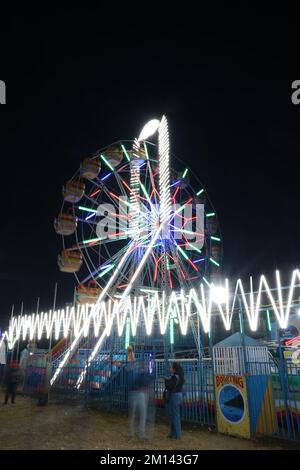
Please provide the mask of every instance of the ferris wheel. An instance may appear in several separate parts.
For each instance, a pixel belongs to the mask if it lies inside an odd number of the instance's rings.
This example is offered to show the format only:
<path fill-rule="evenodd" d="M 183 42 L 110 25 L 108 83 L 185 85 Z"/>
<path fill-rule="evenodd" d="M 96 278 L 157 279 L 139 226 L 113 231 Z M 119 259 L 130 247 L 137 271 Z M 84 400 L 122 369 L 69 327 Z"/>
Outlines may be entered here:
<path fill-rule="evenodd" d="M 74 273 L 76 280 L 76 299 L 78 303 L 93 303 L 106 296 L 122 296 L 129 292 L 140 293 L 148 289 L 161 291 L 187 289 L 203 281 L 209 284 L 221 267 L 222 243 L 217 216 L 206 191 L 192 171 L 169 153 L 168 120 L 163 116 L 161 120 L 152 120 L 145 125 L 138 139 L 119 141 L 99 150 L 84 160 L 74 175 L 63 186 L 63 202 L 60 212 L 54 222 L 55 231 L 62 236 L 62 250 L 58 257 L 58 265 L 61 272 Z"/>

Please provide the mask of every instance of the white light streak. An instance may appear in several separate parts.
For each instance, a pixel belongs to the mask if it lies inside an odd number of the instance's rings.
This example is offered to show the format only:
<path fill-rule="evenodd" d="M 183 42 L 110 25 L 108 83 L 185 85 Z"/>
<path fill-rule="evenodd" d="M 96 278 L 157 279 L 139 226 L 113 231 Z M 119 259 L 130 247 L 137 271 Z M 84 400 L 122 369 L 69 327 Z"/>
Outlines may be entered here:
<path fill-rule="evenodd" d="M 143 128 L 139 136 L 138 140 L 139 142 L 144 141 L 154 134 L 158 129 L 160 122 L 159 120 L 155 119 L 148 121 L 146 125 Z"/>
<path fill-rule="evenodd" d="M 166 230 L 166 224 L 170 221 L 171 211 L 170 179 L 169 156 L 169 140 L 168 125 L 167 120 L 165 116 L 163 116 L 159 126 L 159 180 L 160 202 L 160 221 L 164 226 L 164 230 Z"/>
<path fill-rule="evenodd" d="M 76 336 L 68 352 L 68 357 L 72 354 L 80 337 L 91 334 L 99 338 L 100 346 L 104 337 L 109 335 L 114 325 L 118 329 L 119 335 L 123 334 L 125 320 L 129 317 L 133 336 L 135 335 L 140 319 L 144 319 L 146 327 L 146 334 L 151 335 L 153 323 L 158 322 L 161 334 L 165 334 L 170 313 L 175 311 L 180 327 L 181 334 L 186 334 L 188 326 L 188 316 L 198 314 L 204 330 L 207 334 L 210 329 L 210 317 L 215 306 L 220 315 L 225 329 L 230 331 L 233 314 L 238 309 L 237 298 L 240 297 L 242 307 L 250 327 L 253 331 L 257 330 L 260 311 L 264 315 L 266 298 L 262 302 L 262 295 L 268 298 L 278 324 L 280 328 L 286 328 L 291 314 L 291 308 L 299 303 L 296 290 L 300 291 L 300 270 L 293 271 L 290 286 L 286 289 L 288 294 L 284 297 L 279 272 L 276 274 L 276 287 L 272 289 L 264 276 L 260 276 L 257 292 L 253 288 L 253 282 L 250 277 L 250 291 L 245 292 L 245 288 L 241 280 L 236 281 L 235 289 L 230 290 L 228 278 L 222 288 L 222 298 L 216 297 L 214 283 L 208 287 L 201 283 L 199 291 L 192 289 L 187 292 L 179 292 L 172 291 L 168 297 L 162 292 L 144 288 L 145 295 L 141 295 L 137 297 L 129 297 L 130 290 L 151 251 L 154 238 L 145 253 L 140 265 L 134 274 L 132 282 L 118 299 L 113 301 L 101 300 L 95 305 L 85 305 L 52 311 L 29 315 L 15 316 L 11 318 L 8 330 L 3 333 L 0 344 L 6 340 L 10 349 L 19 340 L 49 338 L 53 334 L 56 340 L 62 337 Z M 97 351 L 96 347 L 93 353 L 93 358 Z M 67 360 L 59 365 L 64 366 Z"/>

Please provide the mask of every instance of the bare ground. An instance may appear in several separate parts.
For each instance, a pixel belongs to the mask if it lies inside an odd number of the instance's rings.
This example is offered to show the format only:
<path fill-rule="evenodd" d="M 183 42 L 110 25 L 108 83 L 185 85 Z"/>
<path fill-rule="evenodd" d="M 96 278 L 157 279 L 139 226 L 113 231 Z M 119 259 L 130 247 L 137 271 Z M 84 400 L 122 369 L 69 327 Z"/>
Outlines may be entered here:
<path fill-rule="evenodd" d="M 226 449 L 230 450 L 283 449 L 283 445 L 275 443 L 265 443 L 235 438 L 219 434 L 197 426 L 185 425 L 183 429 L 183 436 L 181 442 L 167 439 L 168 429 L 166 424 L 160 418 L 150 433 L 151 439 L 145 442 L 137 438 L 133 442 L 128 436 L 128 423 L 126 414 L 116 413 L 93 409 L 88 409 L 81 406 L 50 404 L 44 407 L 38 407 L 36 399 L 18 396 L 15 404 L 0 405 L 0 449 L 80 449 L 84 450 L 91 449 L 116 450 L 131 449 L 154 450 L 183 450 Z"/>

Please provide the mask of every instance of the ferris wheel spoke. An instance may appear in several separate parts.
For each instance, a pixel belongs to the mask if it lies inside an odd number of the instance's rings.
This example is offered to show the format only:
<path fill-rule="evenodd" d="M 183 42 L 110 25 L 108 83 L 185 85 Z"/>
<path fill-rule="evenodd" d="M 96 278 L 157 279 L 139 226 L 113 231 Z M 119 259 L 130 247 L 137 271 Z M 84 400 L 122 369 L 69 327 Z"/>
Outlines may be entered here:
<path fill-rule="evenodd" d="M 167 121 L 164 115 L 153 131 L 158 133 L 158 145 L 141 140 L 117 142 L 94 154 L 94 163 L 84 162 L 72 178 L 75 187 L 73 200 L 78 201 L 79 189 L 83 186 L 82 202 L 73 204 L 73 214 L 76 224 L 75 232 L 71 233 L 71 226 L 74 222 L 63 208 L 69 205 L 64 201 L 61 212 L 64 217 L 62 235 L 64 252 L 70 252 L 77 282 L 89 285 L 91 280 L 95 281 L 102 291 L 94 307 L 98 309 L 99 303 L 115 296 L 120 300 L 121 309 L 128 295 L 138 293 L 143 287 L 161 290 L 179 289 L 194 285 L 195 281 L 216 270 L 213 261 L 218 261 L 217 255 L 221 242 L 214 210 L 201 184 L 197 188 L 197 192 L 193 190 L 190 170 L 170 169 L 170 153 Z M 206 202 L 203 234 L 197 227 L 195 204 Z M 89 364 L 93 359 L 107 333 L 103 330 L 88 359 Z M 76 258 L 79 254 L 83 258 L 80 274 L 76 264 Z M 98 206 L 102 204 L 111 204 L 108 214 Z M 192 210 L 187 217 L 185 207 L 192 202 Z M 73 350 L 79 345 L 77 337 L 72 345 Z M 67 242 L 75 236 L 77 245 Z M 94 171 L 100 158 L 98 173 Z M 139 139 L 146 135 L 143 129 Z M 200 237 L 204 245 L 197 243 Z M 70 232 L 72 237 L 66 238 Z M 82 175 L 82 169 L 87 173 Z M 211 253 L 217 253 L 216 258 Z M 72 198 L 66 199 L 70 203 Z"/>

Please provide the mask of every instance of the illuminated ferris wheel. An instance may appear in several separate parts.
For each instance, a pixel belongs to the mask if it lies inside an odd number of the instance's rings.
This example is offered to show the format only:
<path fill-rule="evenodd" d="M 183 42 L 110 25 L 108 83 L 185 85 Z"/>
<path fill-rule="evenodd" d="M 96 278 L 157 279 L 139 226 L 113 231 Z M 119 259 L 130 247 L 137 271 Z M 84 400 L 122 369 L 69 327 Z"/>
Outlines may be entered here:
<path fill-rule="evenodd" d="M 161 291 L 187 289 L 202 281 L 209 283 L 220 269 L 222 253 L 222 244 L 217 216 L 205 190 L 193 173 L 170 153 L 167 118 L 163 116 L 161 120 L 152 120 L 145 125 L 138 139 L 116 142 L 96 152 L 90 157 L 85 159 L 75 174 L 63 187 L 63 202 L 61 210 L 54 223 L 56 232 L 62 236 L 63 249 L 57 258 L 60 271 L 76 274 L 76 302 L 92 304 L 109 296 L 126 296 L 131 292 L 140 293 L 148 289 Z"/>

